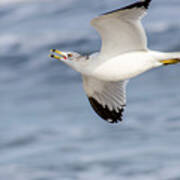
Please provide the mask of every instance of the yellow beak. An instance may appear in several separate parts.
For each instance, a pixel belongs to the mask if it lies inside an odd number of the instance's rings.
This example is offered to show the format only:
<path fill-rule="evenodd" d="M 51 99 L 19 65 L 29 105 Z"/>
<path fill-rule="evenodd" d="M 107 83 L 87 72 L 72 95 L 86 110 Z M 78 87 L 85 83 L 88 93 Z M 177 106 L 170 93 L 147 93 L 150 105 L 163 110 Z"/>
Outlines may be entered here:
<path fill-rule="evenodd" d="M 61 60 L 63 57 L 66 61 L 67 57 L 63 52 L 62 52 L 56 49 L 52 49 L 49 51 L 60 55 L 61 56 L 59 56 L 52 54 L 50 54 L 49 57 L 56 58 L 54 59 Z"/>

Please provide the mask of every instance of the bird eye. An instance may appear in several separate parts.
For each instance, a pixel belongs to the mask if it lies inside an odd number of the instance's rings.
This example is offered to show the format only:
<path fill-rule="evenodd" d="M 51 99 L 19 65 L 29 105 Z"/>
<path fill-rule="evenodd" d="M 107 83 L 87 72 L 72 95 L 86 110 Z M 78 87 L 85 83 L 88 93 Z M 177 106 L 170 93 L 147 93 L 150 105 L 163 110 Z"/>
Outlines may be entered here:
<path fill-rule="evenodd" d="M 72 57 L 72 54 L 68 54 L 68 58 Z"/>

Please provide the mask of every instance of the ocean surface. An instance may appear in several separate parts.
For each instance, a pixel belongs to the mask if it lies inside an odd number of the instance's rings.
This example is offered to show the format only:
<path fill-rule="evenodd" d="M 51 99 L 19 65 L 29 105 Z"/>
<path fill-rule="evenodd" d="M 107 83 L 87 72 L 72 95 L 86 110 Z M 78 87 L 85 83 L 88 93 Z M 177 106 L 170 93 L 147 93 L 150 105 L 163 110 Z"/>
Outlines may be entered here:
<path fill-rule="evenodd" d="M 131 80 L 127 88 L 127 106 L 122 123 L 114 125 L 109 124 L 98 117 L 91 108 L 82 87 L 81 76 L 62 63 L 48 58 L 49 50 L 53 48 L 77 51 L 83 54 L 87 54 L 100 50 L 100 39 L 94 29 L 90 26 L 89 21 L 95 16 L 133 2 L 129 0 L 93 0 L 89 1 L 83 0 L 0 0 L 0 180 L 180 180 L 180 65 L 164 67 L 153 70 Z M 151 5 L 148 16 L 143 20 L 148 36 L 150 48 L 163 51 L 180 51 L 180 0 L 154 0 Z"/>

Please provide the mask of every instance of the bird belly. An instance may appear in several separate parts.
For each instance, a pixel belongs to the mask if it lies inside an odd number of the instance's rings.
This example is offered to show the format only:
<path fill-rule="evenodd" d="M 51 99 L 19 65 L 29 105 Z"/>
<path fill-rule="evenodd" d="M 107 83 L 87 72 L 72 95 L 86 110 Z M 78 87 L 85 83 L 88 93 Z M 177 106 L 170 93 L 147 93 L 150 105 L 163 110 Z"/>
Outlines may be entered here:
<path fill-rule="evenodd" d="M 118 81 L 132 78 L 144 72 L 153 68 L 153 67 L 157 67 L 157 63 L 156 63 L 155 59 L 146 52 L 137 52 L 135 53 L 130 53 L 119 56 L 103 62 L 98 65 L 95 69 L 93 73 L 96 78 L 106 81 Z"/>

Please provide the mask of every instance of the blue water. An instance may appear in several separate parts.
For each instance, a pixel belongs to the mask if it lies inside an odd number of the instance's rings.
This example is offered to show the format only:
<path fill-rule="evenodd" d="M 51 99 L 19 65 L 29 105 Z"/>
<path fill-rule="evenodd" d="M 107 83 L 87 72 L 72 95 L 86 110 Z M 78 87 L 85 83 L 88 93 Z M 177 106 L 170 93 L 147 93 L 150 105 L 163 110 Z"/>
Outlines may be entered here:
<path fill-rule="evenodd" d="M 0 180 L 7 180 L 124 180 L 180 180 L 180 65 L 159 68 L 146 73 L 130 81 L 127 90 L 127 106 L 124 116 L 124 122 L 116 125 L 111 125 L 102 120 L 94 113 L 89 104 L 82 87 L 80 75 L 61 63 L 48 58 L 49 49 L 54 48 L 77 51 L 86 54 L 99 50 L 100 44 L 98 35 L 89 24 L 90 20 L 97 15 L 129 3 L 134 1 L 106 0 L 99 1 L 95 0 L 88 1 L 82 0 L 31 0 L 11 1 L 2 0 L 0 4 Z M 180 0 L 154 0 L 149 10 L 149 14 L 143 21 L 148 34 L 149 45 L 152 49 L 166 51 L 180 51 Z"/>

